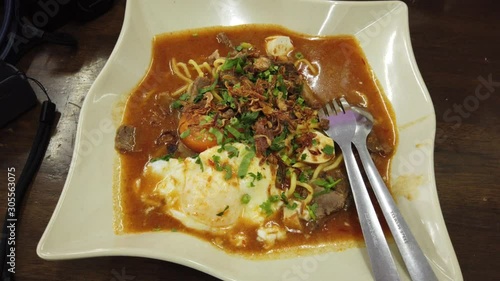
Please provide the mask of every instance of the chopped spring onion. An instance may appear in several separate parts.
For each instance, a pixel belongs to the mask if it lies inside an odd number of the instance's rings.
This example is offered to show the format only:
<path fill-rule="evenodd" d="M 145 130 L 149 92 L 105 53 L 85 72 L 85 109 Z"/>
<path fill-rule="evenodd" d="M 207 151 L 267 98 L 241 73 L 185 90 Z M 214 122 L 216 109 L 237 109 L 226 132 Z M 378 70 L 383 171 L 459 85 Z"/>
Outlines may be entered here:
<path fill-rule="evenodd" d="M 223 139 L 223 135 L 222 132 L 221 132 L 217 129 L 213 127 L 212 126 L 209 130 L 209 133 L 213 134 L 216 138 L 217 145 L 218 144 L 222 144 Z"/>
<path fill-rule="evenodd" d="M 180 134 L 180 138 L 183 139 L 189 136 L 190 134 L 190 129 L 187 130 Z"/>
<path fill-rule="evenodd" d="M 244 204 L 248 204 L 250 202 L 251 198 L 249 194 L 244 194 L 241 198 L 241 203 Z"/>
<path fill-rule="evenodd" d="M 243 178 L 245 177 L 247 173 L 251 162 L 255 157 L 255 152 L 251 150 L 244 155 L 239 167 L 238 172 L 238 177 Z"/>
<path fill-rule="evenodd" d="M 227 125 L 226 128 L 226 130 L 230 133 L 237 139 L 241 139 L 243 135 L 242 133 L 241 133 L 237 130 L 231 126 L 229 125 Z"/>

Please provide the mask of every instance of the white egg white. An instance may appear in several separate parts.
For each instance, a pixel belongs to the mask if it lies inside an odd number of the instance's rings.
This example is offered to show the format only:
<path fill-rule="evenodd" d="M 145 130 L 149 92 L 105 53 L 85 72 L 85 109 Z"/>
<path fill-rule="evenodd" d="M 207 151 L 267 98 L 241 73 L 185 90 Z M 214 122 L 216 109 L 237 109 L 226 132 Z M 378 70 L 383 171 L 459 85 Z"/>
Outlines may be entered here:
<path fill-rule="evenodd" d="M 208 149 L 201 153 L 198 158 L 172 159 L 166 161 L 160 160 L 149 163 L 144 170 L 145 176 L 162 178 L 157 184 L 154 192 L 165 199 L 166 205 L 165 211 L 170 215 L 178 220 L 188 228 L 216 233 L 223 233 L 241 223 L 248 225 L 262 225 L 266 219 L 266 215 L 259 206 L 273 195 L 280 195 L 275 186 L 275 172 L 267 163 L 260 163 L 261 159 L 253 156 L 243 179 L 238 176 L 238 171 L 246 154 L 251 153 L 246 145 L 235 142 L 232 146 L 237 149 L 238 155 L 230 154 L 219 146 Z M 242 196 L 249 198 L 248 202 L 242 202 Z M 276 208 L 281 202 L 275 202 Z M 214 157 L 219 159 L 214 162 Z"/>

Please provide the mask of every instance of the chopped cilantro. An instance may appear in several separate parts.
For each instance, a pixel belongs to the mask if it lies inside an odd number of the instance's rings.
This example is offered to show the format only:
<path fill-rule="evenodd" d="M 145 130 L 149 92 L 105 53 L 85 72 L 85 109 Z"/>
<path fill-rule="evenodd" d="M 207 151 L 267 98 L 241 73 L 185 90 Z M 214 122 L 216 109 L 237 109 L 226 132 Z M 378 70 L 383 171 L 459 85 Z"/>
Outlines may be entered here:
<path fill-rule="evenodd" d="M 237 108 L 236 107 L 235 101 L 233 97 L 230 95 L 228 91 L 222 91 L 222 104 L 228 105 L 233 109 Z"/>
<path fill-rule="evenodd" d="M 152 162 L 153 162 L 161 160 L 165 161 L 169 161 L 173 156 L 172 154 L 166 154 L 166 155 L 159 157 L 153 158 L 149 161 Z"/>
<path fill-rule="evenodd" d="M 224 71 L 229 70 L 234 68 L 240 67 L 245 64 L 245 63 L 244 59 L 240 57 L 237 57 L 233 59 L 227 59 L 224 63 L 220 68 L 220 71 Z"/>
<path fill-rule="evenodd" d="M 273 195 L 269 197 L 269 201 L 272 203 L 275 203 L 279 201 L 280 200 L 280 196 L 278 195 Z"/>
<path fill-rule="evenodd" d="M 330 176 L 329 176 L 325 179 L 317 179 L 313 181 L 313 184 L 317 185 L 317 186 L 325 188 L 321 191 L 316 193 L 315 192 L 313 196 L 316 197 L 321 195 L 326 194 L 332 191 L 337 184 L 341 181 L 341 179 L 335 180 Z"/>
<path fill-rule="evenodd" d="M 298 177 L 298 181 L 304 183 L 306 183 L 308 181 L 308 177 L 306 173 L 302 172 L 301 172 Z"/>
<path fill-rule="evenodd" d="M 317 218 L 316 213 L 317 207 L 318 209 L 318 205 L 319 204 L 315 203 L 311 205 L 307 205 L 306 207 L 310 216 L 313 220 L 316 220 Z"/>
<path fill-rule="evenodd" d="M 286 204 L 290 203 L 289 202 L 288 199 L 283 191 L 281 194 L 281 200 Z"/>
<path fill-rule="evenodd" d="M 225 212 L 229 209 L 229 207 L 227 204 L 223 211 L 220 212 L 215 215 L 219 216 L 223 216 Z"/>
<path fill-rule="evenodd" d="M 323 149 L 322 150 L 325 154 L 329 155 L 333 155 L 334 153 L 334 147 L 330 145 L 325 145 Z"/>
<path fill-rule="evenodd" d="M 186 93 L 182 95 L 179 97 L 180 102 L 181 101 L 185 101 L 189 100 L 190 96 L 188 93 Z"/>
<path fill-rule="evenodd" d="M 171 106 L 172 106 L 173 109 L 179 109 L 183 107 L 182 101 L 181 103 L 179 100 L 177 100 L 173 102 Z"/>
<path fill-rule="evenodd" d="M 253 112 L 245 112 L 241 115 L 240 122 L 244 123 L 249 125 L 254 123 L 258 117 L 259 116 L 259 112 L 257 111 Z"/>
<path fill-rule="evenodd" d="M 285 147 L 285 145 L 284 140 L 286 139 L 288 132 L 288 130 L 286 126 L 281 133 L 277 137 L 272 140 L 271 144 L 270 149 L 274 151 L 278 151 Z"/>
<path fill-rule="evenodd" d="M 197 103 L 203 99 L 204 93 L 214 90 L 218 82 L 219 77 L 218 73 L 217 73 L 214 78 L 215 78 L 213 83 L 209 86 L 202 88 L 198 90 L 198 93 L 195 97 L 193 101 L 195 103 Z"/>
<path fill-rule="evenodd" d="M 304 197 L 300 194 L 301 193 L 295 192 L 293 194 L 296 199 L 303 200 L 306 198 Z"/>
<path fill-rule="evenodd" d="M 239 150 L 235 147 L 231 145 L 227 145 L 223 147 L 225 148 L 224 149 L 228 152 L 228 156 L 229 158 L 238 157 L 239 155 Z"/>
<path fill-rule="evenodd" d="M 204 172 L 204 167 L 200 157 L 199 158 L 199 154 L 196 158 L 196 159 L 195 163 L 200 165 L 201 171 Z"/>
<path fill-rule="evenodd" d="M 258 181 L 262 179 L 263 177 L 261 173 L 259 172 L 257 172 L 257 174 L 251 172 L 247 174 L 249 175 L 249 176 L 253 178 L 251 184 L 250 182 L 250 187 L 255 187 L 254 181 L 255 183 L 256 179 Z"/>
<path fill-rule="evenodd" d="M 272 203 L 268 200 L 267 200 L 260 205 L 259 206 L 266 215 L 267 216 L 268 216 L 272 215 L 274 211 L 272 207 Z"/>

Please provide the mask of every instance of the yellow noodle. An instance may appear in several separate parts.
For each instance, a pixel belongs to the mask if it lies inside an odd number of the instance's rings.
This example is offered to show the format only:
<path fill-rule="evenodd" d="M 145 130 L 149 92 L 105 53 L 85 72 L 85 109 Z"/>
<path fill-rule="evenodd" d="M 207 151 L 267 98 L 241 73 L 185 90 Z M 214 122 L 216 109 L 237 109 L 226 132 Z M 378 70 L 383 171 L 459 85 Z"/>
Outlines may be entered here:
<path fill-rule="evenodd" d="M 182 68 L 186 77 L 190 78 L 192 77 L 190 72 L 186 64 L 187 63 L 182 62 L 178 62 L 177 65 L 177 66 Z"/>
<path fill-rule="evenodd" d="M 309 192 L 308 196 L 304 199 L 304 203 L 306 204 L 310 203 L 313 197 L 314 192 L 312 187 L 309 184 L 303 183 L 299 181 L 299 182 L 295 183 L 299 186 L 303 187 Z"/>
<path fill-rule="evenodd" d="M 216 59 L 213 64 L 215 69 L 214 75 L 218 72 L 219 68 L 225 63 L 226 59 L 224 58 L 218 58 L 220 59 Z"/>
<path fill-rule="evenodd" d="M 189 83 L 188 87 L 186 91 L 189 93 L 191 93 L 193 85 L 195 84 L 193 83 Z"/>
<path fill-rule="evenodd" d="M 210 65 L 206 62 L 202 62 L 204 63 L 200 66 L 204 68 L 209 72 L 207 73 L 209 73 L 213 75 L 212 69 Z"/>
<path fill-rule="evenodd" d="M 328 165 L 328 162 L 324 162 L 326 163 L 319 164 L 316 168 L 311 179 L 311 180 L 315 180 L 323 169 L 324 167 Z"/>
<path fill-rule="evenodd" d="M 171 66 L 174 73 L 176 75 L 183 80 L 189 83 L 193 82 L 192 79 L 189 78 L 185 76 L 181 73 L 179 69 L 175 58 L 172 58 L 171 62 Z"/>
<path fill-rule="evenodd" d="M 219 96 L 215 90 L 212 90 L 211 92 L 215 98 L 219 101 L 222 101 L 222 97 L 220 95 Z"/>
<path fill-rule="evenodd" d="M 319 123 L 309 123 L 305 124 L 301 124 L 297 125 L 296 130 L 298 132 L 308 131 L 312 129 L 315 129 L 319 128 Z"/>
<path fill-rule="evenodd" d="M 294 136 L 295 135 L 291 134 L 284 140 L 285 146 L 287 149 L 287 155 L 289 156 L 293 153 L 293 149 L 291 143 L 291 142 L 294 137 Z"/>
<path fill-rule="evenodd" d="M 322 170 L 324 171 L 329 171 L 333 169 L 335 169 L 339 166 L 343 159 L 343 155 L 341 154 L 337 156 L 335 160 L 331 165 L 327 166 Z"/>
<path fill-rule="evenodd" d="M 305 59 L 300 59 L 296 61 L 295 60 L 294 66 L 298 68 L 298 66 L 302 63 L 306 64 L 307 68 L 310 70 L 313 75 L 317 75 L 318 74 L 318 70 L 313 66 L 309 60 Z"/>
<path fill-rule="evenodd" d="M 203 77 L 204 75 L 204 74 L 199 65 L 192 59 L 191 59 L 187 62 L 193 66 L 198 74 L 199 77 Z"/>
<path fill-rule="evenodd" d="M 254 139 L 258 138 L 262 138 L 261 137 L 266 139 L 267 144 L 270 146 L 272 142 L 271 141 L 266 135 L 254 135 Z"/>
<path fill-rule="evenodd" d="M 172 97 L 175 97 L 186 91 L 188 88 L 192 83 L 188 84 L 187 84 L 179 88 L 175 91 L 172 93 L 171 94 Z"/>
<path fill-rule="evenodd" d="M 297 162 L 299 163 L 294 163 L 296 164 L 292 165 L 292 167 L 297 168 L 303 168 L 307 166 L 308 165 L 302 162 Z"/>
<path fill-rule="evenodd" d="M 295 191 L 297 184 L 297 176 L 294 171 L 290 170 L 291 174 L 290 184 L 290 188 L 288 190 L 286 194 L 289 198 Z"/>

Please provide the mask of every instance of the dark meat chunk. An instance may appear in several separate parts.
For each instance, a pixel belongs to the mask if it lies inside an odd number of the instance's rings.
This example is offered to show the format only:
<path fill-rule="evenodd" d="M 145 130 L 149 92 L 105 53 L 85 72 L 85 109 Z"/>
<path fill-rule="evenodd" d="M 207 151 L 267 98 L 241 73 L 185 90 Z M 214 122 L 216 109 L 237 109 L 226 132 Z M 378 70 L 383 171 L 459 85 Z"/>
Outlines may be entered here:
<path fill-rule="evenodd" d="M 349 187 L 347 178 L 345 174 L 340 170 L 335 170 L 333 177 L 336 179 L 342 179 L 336 186 L 334 190 L 328 193 L 317 196 L 314 200 L 315 203 L 317 203 L 318 207 L 316 211 L 316 216 L 318 220 L 320 220 L 329 215 L 342 209 L 346 206 L 349 193 Z M 316 187 L 314 191 L 315 193 L 320 192 L 324 189 L 321 187 Z"/>
<path fill-rule="evenodd" d="M 136 144 L 136 129 L 134 126 L 126 125 L 121 125 L 117 130 L 115 138 L 115 149 L 122 153 L 131 152 L 137 151 L 136 150 L 135 146 Z"/>
<path fill-rule="evenodd" d="M 329 129 L 329 120 L 327 119 L 320 119 L 319 126 L 320 129 L 325 131 Z"/>
<path fill-rule="evenodd" d="M 195 97 L 199 92 L 199 90 L 210 85 L 211 83 L 210 79 L 209 79 L 206 77 L 197 77 L 193 82 L 193 84 L 190 90 L 189 94 L 191 97 Z"/>
<path fill-rule="evenodd" d="M 220 58 L 219 52 L 217 48 L 211 55 L 207 57 L 207 60 L 209 64 L 213 64 L 214 61 Z"/>
<path fill-rule="evenodd" d="M 392 154 L 393 149 L 392 146 L 385 142 L 381 141 L 373 131 L 368 135 L 367 140 L 367 146 L 370 152 L 383 156 L 387 156 Z"/>
<path fill-rule="evenodd" d="M 294 64 L 295 63 L 289 62 L 285 62 L 284 63 L 280 63 L 276 64 L 279 66 L 283 66 L 285 71 L 285 76 L 289 79 L 293 79 L 299 77 L 300 75 L 297 69 Z"/>
<path fill-rule="evenodd" d="M 217 38 L 218 43 L 221 43 L 225 45 L 230 48 L 232 48 L 234 47 L 231 41 L 228 36 L 223 32 L 221 32 L 216 35 L 216 40 Z"/>
<path fill-rule="evenodd" d="M 230 108 L 228 109 L 221 114 L 221 117 L 224 119 L 230 119 L 236 115 L 236 113 Z"/>
<path fill-rule="evenodd" d="M 265 153 L 267 149 L 270 145 L 270 141 L 274 138 L 273 133 L 268 127 L 267 129 L 267 120 L 264 118 L 260 118 L 254 123 L 253 128 L 255 132 L 255 136 L 260 136 L 256 138 L 255 139 L 255 143 L 257 155 L 260 156 L 265 155 Z"/>
<path fill-rule="evenodd" d="M 178 139 L 176 131 L 163 131 L 160 135 L 155 141 L 155 144 L 164 146 L 167 148 L 167 152 L 168 154 L 172 154 L 176 152 L 178 147 Z"/>
<path fill-rule="evenodd" d="M 312 145 L 312 141 L 316 135 L 313 133 L 309 132 L 301 135 L 295 139 L 295 142 L 298 146 L 297 151 L 303 151 L 305 148 L 313 146 Z"/>

